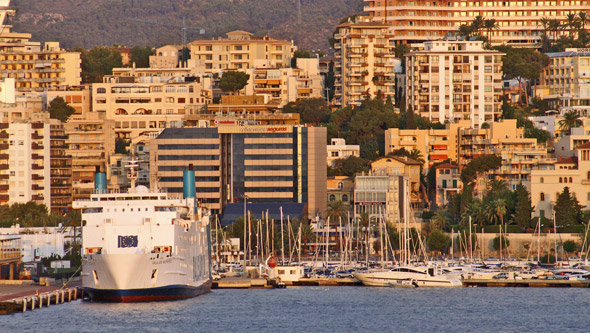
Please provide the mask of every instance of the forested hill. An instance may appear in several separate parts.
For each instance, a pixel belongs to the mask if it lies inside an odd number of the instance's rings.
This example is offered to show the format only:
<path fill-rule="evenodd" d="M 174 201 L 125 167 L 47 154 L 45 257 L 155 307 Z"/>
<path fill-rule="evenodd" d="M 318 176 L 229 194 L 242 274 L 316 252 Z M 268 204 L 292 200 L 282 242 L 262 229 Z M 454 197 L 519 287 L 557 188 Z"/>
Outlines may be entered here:
<path fill-rule="evenodd" d="M 244 30 L 259 35 L 268 34 L 277 38 L 292 40 L 302 49 L 320 48 L 326 50 L 329 46 L 327 41 L 338 22 L 344 17 L 362 12 L 362 0 L 301 0 L 301 23 L 298 22 L 298 0 L 12 0 L 11 5 L 19 8 L 17 15 L 13 20 L 14 31 L 32 33 L 34 41 L 58 41 L 66 48 L 81 46 L 87 48 L 99 45 L 158 46 L 169 44 L 180 44 L 180 29 L 157 24 L 137 22 L 128 18 L 133 18 L 181 25 L 184 17 L 188 26 L 206 29 L 205 38 L 225 37 L 225 33 L 235 30 Z M 189 30 L 188 41 L 199 38 L 198 29 Z"/>

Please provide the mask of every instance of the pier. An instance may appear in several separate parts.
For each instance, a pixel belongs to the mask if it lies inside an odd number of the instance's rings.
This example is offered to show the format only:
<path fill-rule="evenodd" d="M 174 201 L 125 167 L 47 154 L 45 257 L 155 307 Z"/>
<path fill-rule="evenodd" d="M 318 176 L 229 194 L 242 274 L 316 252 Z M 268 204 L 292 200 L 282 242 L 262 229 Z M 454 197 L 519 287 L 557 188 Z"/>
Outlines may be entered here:
<path fill-rule="evenodd" d="M 5 314 L 11 314 L 17 312 L 24 312 L 73 301 L 83 298 L 83 290 L 81 287 L 81 281 L 74 281 L 66 287 L 62 287 L 61 283 L 56 285 L 44 286 L 35 285 L 30 281 L 3 281 L 0 284 L 0 315 Z"/>
<path fill-rule="evenodd" d="M 543 279 L 464 279 L 462 282 L 464 286 L 469 287 L 557 287 L 586 288 L 590 287 L 590 280 L 565 280 Z"/>
<path fill-rule="evenodd" d="M 228 278 L 223 278 L 212 283 L 212 289 L 244 289 L 267 288 L 273 288 L 277 287 L 277 283 L 275 280 L 262 278 L 247 278 L 232 277 Z M 359 280 L 352 278 L 303 278 L 296 281 L 283 281 L 284 285 L 289 286 L 350 286 L 363 285 Z"/>

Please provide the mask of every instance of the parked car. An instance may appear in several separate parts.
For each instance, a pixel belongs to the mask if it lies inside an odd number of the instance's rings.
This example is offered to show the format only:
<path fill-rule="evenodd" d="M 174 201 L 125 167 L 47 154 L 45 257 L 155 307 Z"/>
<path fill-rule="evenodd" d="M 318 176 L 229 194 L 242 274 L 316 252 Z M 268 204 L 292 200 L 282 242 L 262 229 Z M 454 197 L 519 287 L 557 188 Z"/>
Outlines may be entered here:
<path fill-rule="evenodd" d="M 498 274 L 493 276 L 493 279 L 508 279 L 508 274 L 506 273 L 500 273 Z"/>

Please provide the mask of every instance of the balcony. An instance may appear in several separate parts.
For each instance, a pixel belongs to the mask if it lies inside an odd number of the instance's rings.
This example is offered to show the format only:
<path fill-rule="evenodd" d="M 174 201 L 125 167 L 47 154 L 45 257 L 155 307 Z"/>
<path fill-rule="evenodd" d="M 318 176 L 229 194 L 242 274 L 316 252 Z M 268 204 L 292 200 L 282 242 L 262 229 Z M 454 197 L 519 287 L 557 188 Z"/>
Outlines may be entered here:
<path fill-rule="evenodd" d="M 5 202 L 9 201 L 9 195 L 0 195 L 0 202 Z"/>
<path fill-rule="evenodd" d="M 31 146 L 33 150 L 40 150 L 44 149 L 44 146 L 40 144 L 34 143 L 33 142 Z"/>
<path fill-rule="evenodd" d="M 590 179 L 582 179 L 581 182 L 582 185 L 590 185 Z"/>
<path fill-rule="evenodd" d="M 43 136 L 41 135 L 36 134 L 38 133 L 32 133 L 31 138 L 34 140 L 39 140 L 43 139 Z"/>
<path fill-rule="evenodd" d="M 5 132 L 1 132 L 0 135 L 0 139 L 5 139 L 9 138 L 9 134 Z"/>
<path fill-rule="evenodd" d="M 9 189 L 9 185 L 5 184 L 1 185 L 0 186 L 0 191 L 8 191 Z"/>
<path fill-rule="evenodd" d="M 31 179 L 34 180 L 44 180 L 44 176 L 39 175 L 35 174 L 33 174 Z"/>
<path fill-rule="evenodd" d="M 4 144 L 0 144 L 0 150 L 2 150 L 9 149 L 9 144 L 7 143 L 2 143 Z"/>
<path fill-rule="evenodd" d="M 42 201 L 44 200 L 44 196 L 42 195 L 33 195 L 32 198 L 33 201 Z"/>
<path fill-rule="evenodd" d="M 43 156 L 35 153 L 33 154 L 32 155 L 32 159 L 44 159 Z"/>
<path fill-rule="evenodd" d="M 9 164 L 0 164 L 0 170 L 8 170 L 9 168 Z"/>
<path fill-rule="evenodd" d="M 40 190 L 44 190 L 44 187 L 37 184 L 33 184 L 32 186 L 32 190 L 36 191 Z"/>
<path fill-rule="evenodd" d="M 43 165 L 35 164 L 36 163 L 32 164 L 32 169 L 35 170 L 43 170 L 44 168 L 44 166 Z"/>
<path fill-rule="evenodd" d="M 5 160 L 9 159 L 9 154 L 2 153 L 1 155 L 0 153 L 0 160 Z"/>

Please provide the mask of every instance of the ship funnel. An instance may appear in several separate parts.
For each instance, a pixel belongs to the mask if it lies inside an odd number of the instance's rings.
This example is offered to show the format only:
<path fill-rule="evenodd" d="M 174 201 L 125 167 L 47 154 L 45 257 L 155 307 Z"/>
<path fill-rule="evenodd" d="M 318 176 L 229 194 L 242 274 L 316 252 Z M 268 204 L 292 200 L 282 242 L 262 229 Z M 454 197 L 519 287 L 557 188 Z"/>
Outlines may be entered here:
<path fill-rule="evenodd" d="M 100 168 L 98 167 L 97 166 L 94 178 L 94 192 L 97 194 L 102 194 L 107 193 L 107 190 L 106 175 L 104 172 L 100 172 Z"/>
<path fill-rule="evenodd" d="M 189 164 L 189 169 L 184 171 L 183 178 L 183 190 L 184 198 L 196 198 L 195 177 L 195 175 L 192 164 Z"/>

